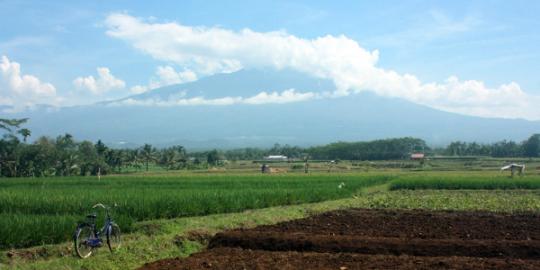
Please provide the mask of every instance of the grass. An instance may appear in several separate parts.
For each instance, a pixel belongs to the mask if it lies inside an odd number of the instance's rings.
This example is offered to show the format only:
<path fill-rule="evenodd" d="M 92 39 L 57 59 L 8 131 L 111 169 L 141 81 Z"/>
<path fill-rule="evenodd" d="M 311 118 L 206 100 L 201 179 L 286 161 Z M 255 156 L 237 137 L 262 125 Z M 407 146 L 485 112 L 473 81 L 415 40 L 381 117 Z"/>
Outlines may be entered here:
<path fill-rule="evenodd" d="M 318 174 L 294 174 L 276 175 L 216 173 L 208 174 L 175 174 L 168 172 L 152 175 L 138 175 L 105 177 L 99 182 L 93 178 L 0 179 L 0 244 L 5 249 L 0 255 L 0 269 L 133 269 L 147 262 L 169 257 L 187 256 L 204 248 L 204 243 L 186 240 L 184 236 L 192 231 L 201 231 L 211 234 L 230 228 L 250 227 L 305 217 L 314 213 L 351 207 L 452 210 L 484 210 L 502 212 L 540 211 L 540 176 L 529 176 L 511 179 L 498 173 L 480 172 L 405 172 Z M 118 254 L 110 254 L 104 248 L 87 260 L 80 260 L 73 256 L 72 244 L 68 242 L 76 222 L 88 212 L 90 206 L 97 202 L 119 204 L 115 215 L 125 231 L 124 246 Z M 22 249 L 12 249 L 32 245 L 39 246 Z M 337 187 L 343 182 L 345 187 Z"/>
<path fill-rule="evenodd" d="M 486 210 L 500 212 L 507 212 L 540 211 L 540 191 L 533 191 L 499 190 L 495 191 L 477 190 L 430 190 L 414 191 L 410 190 L 388 191 L 379 186 L 366 189 L 348 198 L 323 202 L 289 206 L 282 206 L 246 211 L 239 213 L 219 214 L 197 217 L 189 217 L 138 222 L 133 226 L 138 228 L 135 233 L 127 235 L 120 253 L 112 255 L 104 249 L 100 250 L 96 255 L 87 260 L 81 260 L 73 257 L 69 243 L 14 251 L 20 255 L 9 259 L 3 255 L 0 260 L 0 268 L 31 269 L 132 269 L 154 260 L 171 257 L 186 256 L 203 248 L 205 244 L 189 241 L 185 241 L 180 244 L 175 240 L 193 230 L 202 231 L 212 234 L 229 228 L 246 227 L 252 227 L 263 224 L 270 224 L 303 217 L 316 213 L 333 210 L 356 207 L 369 208 L 394 208 L 452 210 Z"/>
<path fill-rule="evenodd" d="M 389 186 L 390 190 L 402 190 L 406 189 L 411 190 L 436 189 L 458 190 L 463 189 L 488 190 L 493 190 L 497 189 L 501 190 L 514 189 L 540 189 L 540 177 L 536 176 L 518 177 L 511 178 L 504 176 L 482 175 L 463 175 L 455 174 L 453 175 L 426 175 L 404 176 L 392 181 Z"/>
<path fill-rule="evenodd" d="M 103 177 L 100 182 L 93 178 L 74 177 L 70 178 L 16 179 L 0 179 L 0 249 L 16 248 L 63 242 L 69 240 L 78 221 L 91 211 L 90 207 L 99 202 L 109 205 L 117 204 L 113 215 L 125 233 L 135 230 L 134 222 L 147 220 L 206 215 L 220 213 L 239 212 L 248 209 L 264 208 L 281 205 L 289 205 L 339 199 L 350 196 L 360 188 L 383 183 L 389 180 L 391 176 L 372 174 L 333 174 L 329 175 L 311 174 L 262 175 L 258 174 L 239 175 L 221 174 L 205 175 L 187 174 L 177 175 Z M 339 189 L 340 183 L 345 183 L 343 187 Z"/>

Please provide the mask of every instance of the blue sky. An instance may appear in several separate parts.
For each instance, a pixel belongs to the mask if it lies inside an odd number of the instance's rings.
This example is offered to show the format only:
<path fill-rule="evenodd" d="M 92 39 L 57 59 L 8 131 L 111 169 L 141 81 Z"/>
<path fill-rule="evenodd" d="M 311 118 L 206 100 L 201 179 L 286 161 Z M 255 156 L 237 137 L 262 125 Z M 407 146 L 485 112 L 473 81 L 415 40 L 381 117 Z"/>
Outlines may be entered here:
<path fill-rule="evenodd" d="M 204 27 L 208 29 L 223 29 L 232 33 L 239 33 L 246 28 L 256 33 L 281 31 L 287 35 L 308 41 L 329 35 L 337 38 L 342 35 L 355 42 L 366 52 L 377 52 L 376 68 L 393 71 L 400 75 L 411 74 L 423 84 L 437 83 L 449 93 L 455 88 L 470 87 L 465 81 L 483 82 L 486 89 L 506 91 L 502 86 L 515 82 L 526 96 L 522 100 L 535 100 L 540 94 L 540 22 L 538 18 L 540 2 L 535 1 L 276 1 L 161 1 L 158 5 L 148 1 L 14 1 L 0 0 L 0 56 L 5 56 L 4 65 L 19 63 L 21 75 L 28 74 L 55 88 L 55 99 L 49 99 L 49 103 L 65 104 L 69 105 L 121 97 L 134 92 L 133 87 L 140 86 L 136 92 L 147 91 L 152 88 L 184 80 L 190 80 L 230 70 L 222 69 L 207 71 L 192 63 L 202 55 L 189 54 L 189 60 L 163 57 L 151 52 L 152 48 L 137 43 L 154 36 L 129 35 L 125 32 L 113 34 L 107 33 L 127 20 L 111 22 L 111 15 L 118 14 L 128 16 L 147 26 L 174 24 L 189 27 Z M 390 93 L 384 87 L 375 93 L 405 98 L 418 103 L 445 110 L 474 115 L 504 117 L 493 113 L 489 107 L 500 103 L 509 96 L 489 97 L 498 101 L 479 104 L 441 102 L 445 97 L 429 100 L 401 93 Z M 233 59 L 239 67 L 258 67 L 259 59 L 247 59 L 229 54 L 216 55 L 217 48 L 202 52 L 213 56 L 212 60 Z M 534 109 L 534 104 L 528 104 L 520 112 L 510 117 L 540 119 L 540 112 Z M 104 67 L 103 74 L 113 76 L 110 83 L 105 85 L 83 80 L 91 76 L 98 82 L 98 67 Z M 452 76 L 459 78 L 460 84 L 452 89 L 446 81 Z M 364 84 L 349 80 L 352 88 L 372 87 L 375 83 Z M 177 76 L 170 80 L 163 79 L 157 69 L 164 73 L 171 71 Z M 7 96 L 8 84 L 4 82 L 0 93 Z M 512 111 L 519 103 L 507 105 L 503 111 Z M 41 102 L 34 100 L 23 100 L 28 105 Z M 199 47 L 199 51 L 205 48 L 204 44 L 190 44 Z M 14 103 L 17 97 L 3 98 Z M 302 71 L 318 73 L 309 67 Z M 169 44 L 162 38 L 155 43 Z M 342 79 L 325 74 L 337 82 Z"/>

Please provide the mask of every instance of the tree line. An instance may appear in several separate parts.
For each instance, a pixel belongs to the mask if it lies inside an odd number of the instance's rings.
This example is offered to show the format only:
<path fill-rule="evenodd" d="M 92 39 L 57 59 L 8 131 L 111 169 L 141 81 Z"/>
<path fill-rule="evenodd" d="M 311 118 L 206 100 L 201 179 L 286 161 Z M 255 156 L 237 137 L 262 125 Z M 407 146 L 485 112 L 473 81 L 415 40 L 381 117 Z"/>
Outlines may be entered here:
<path fill-rule="evenodd" d="M 283 145 L 277 143 L 273 145 L 273 147 L 264 149 L 262 148 L 249 147 L 225 150 L 215 150 L 194 152 L 190 152 L 190 157 L 197 158 L 201 160 L 206 160 L 210 164 L 214 164 L 220 160 L 236 161 L 239 160 L 261 160 L 265 157 L 271 155 L 283 155 L 293 159 L 304 159 L 307 155 L 306 149 L 297 146 Z"/>
<path fill-rule="evenodd" d="M 466 142 L 456 141 L 449 144 L 446 148 L 438 149 L 436 153 L 445 155 L 456 156 L 480 156 L 503 157 L 540 157 L 540 134 L 534 134 L 526 140 L 522 142 L 517 142 L 504 140 L 502 141 L 489 144 L 481 144 L 474 142 L 470 143 Z"/>
<path fill-rule="evenodd" d="M 149 170 L 152 165 L 168 170 L 205 168 L 223 164 L 223 160 L 260 160 L 269 155 L 284 155 L 292 159 L 339 160 L 375 160 L 408 159 L 413 152 L 421 152 L 433 155 L 510 157 L 540 157 L 540 134 L 535 134 L 523 142 L 503 141 L 487 144 L 472 143 L 457 141 L 451 143 L 445 147 L 431 148 L 421 139 L 411 137 L 376 140 L 365 142 L 338 142 L 325 145 L 304 148 L 296 146 L 276 144 L 269 149 L 255 148 L 245 148 L 226 150 L 216 150 L 193 152 L 188 153 L 184 147 L 179 145 L 158 149 L 149 144 L 133 149 L 116 149 L 108 147 L 100 140 L 94 143 L 89 141 L 76 141 L 69 133 L 53 138 L 42 136 L 30 143 L 26 142 L 31 135 L 31 131 L 22 127 L 28 119 L 0 119 L 0 130 L 5 131 L 0 141 L 0 176 L 9 177 L 31 177 L 54 176 L 93 175 L 124 172 L 128 170 Z"/>
<path fill-rule="evenodd" d="M 308 148 L 307 152 L 313 159 L 330 160 L 338 159 L 343 160 L 384 160 L 408 158 L 412 152 L 422 152 L 430 149 L 423 140 L 416 138 L 406 137 L 404 138 L 398 138 L 378 140 L 363 142 L 342 142 L 332 143 L 327 145 Z"/>
<path fill-rule="evenodd" d="M 76 141 L 70 133 L 52 138 L 43 136 L 37 139 L 32 143 L 27 143 L 27 138 L 31 136 L 31 131 L 20 127 L 28 119 L 0 119 L 0 129 L 4 131 L 3 137 L 0 141 L 0 176 L 11 177 L 71 176 L 78 175 L 91 175 L 106 174 L 114 172 L 119 173 L 128 169 L 143 170 L 148 170 L 151 165 L 157 165 L 167 169 L 181 169 L 191 166 L 198 166 L 197 160 L 188 160 L 185 148 L 181 146 L 174 146 L 161 149 L 157 149 L 148 143 L 137 149 L 117 149 L 109 148 L 100 139 L 95 143 L 88 141 Z"/>
<path fill-rule="evenodd" d="M 376 160 L 409 159 L 411 153 L 424 153 L 428 155 L 459 156 L 479 156 L 502 157 L 540 157 L 540 134 L 534 134 L 521 143 L 505 140 L 497 142 L 483 144 L 471 142 L 454 141 L 444 147 L 429 147 L 423 139 L 409 137 L 385 139 L 362 142 L 338 142 L 325 145 L 304 148 L 295 146 L 275 144 L 272 148 L 265 149 L 259 148 L 241 148 L 229 150 L 215 150 L 190 153 L 190 155 L 202 159 L 207 159 L 211 163 L 220 160 L 260 160 L 269 155 L 284 155 L 293 159 L 338 160 Z"/>

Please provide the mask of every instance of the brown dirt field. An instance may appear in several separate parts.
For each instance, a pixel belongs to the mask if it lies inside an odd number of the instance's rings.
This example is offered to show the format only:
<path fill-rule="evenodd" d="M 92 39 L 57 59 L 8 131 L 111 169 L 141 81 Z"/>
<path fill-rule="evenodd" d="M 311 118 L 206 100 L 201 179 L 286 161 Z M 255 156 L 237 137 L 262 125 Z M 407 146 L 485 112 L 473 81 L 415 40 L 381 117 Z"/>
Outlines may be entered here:
<path fill-rule="evenodd" d="M 487 212 L 431 211 L 415 210 L 388 210 L 353 209 L 329 212 L 307 218 L 272 225 L 260 226 L 248 231 L 257 231 L 287 233 L 301 232 L 322 235 L 350 235 L 372 237 L 391 237 L 411 239 L 476 239 L 519 240 L 540 240 L 540 214 L 525 213 L 521 214 L 498 214 Z"/>
<path fill-rule="evenodd" d="M 253 229 L 238 229 L 219 233 L 211 239 L 207 250 L 183 259 L 178 258 L 159 261 L 145 265 L 140 269 L 342 269 L 485 269 L 540 269 L 540 214 L 497 214 L 485 212 L 464 212 L 405 210 L 375 210 L 353 209 L 330 212 L 308 218 L 266 226 L 260 226 Z"/>
<path fill-rule="evenodd" d="M 306 234 L 284 234 L 249 232 L 231 232 L 229 233 L 216 235 L 211 241 L 209 248 L 222 247 L 238 247 L 246 249 L 253 249 L 273 251 L 298 251 L 339 253 L 343 252 L 369 254 L 394 255 L 400 255 L 405 254 L 419 256 L 458 256 L 481 257 L 522 258 L 540 258 L 540 241 L 525 241 L 471 240 L 448 239 L 443 240 L 435 239 L 410 239 L 388 238 L 374 238 L 343 236 L 326 236 Z"/>
<path fill-rule="evenodd" d="M 142 269 L 152 270 L 157 269 L 177 270 L 192 269 L 298 269 L 335 269 L 339 270 L 358 269 L 510 269 L 540 269 L 540 260 L 521 260 L 493 259 L 462 257 L 430 257 L 379 255 L 370 255 L 351 253 L 326 253 L 304 252 L 272 252 L 257 250 L 246 250 L 238 248 L 218 248 L 195 254 L 186 259 L 178 258 L 159 261 L 145 265 Z"/>

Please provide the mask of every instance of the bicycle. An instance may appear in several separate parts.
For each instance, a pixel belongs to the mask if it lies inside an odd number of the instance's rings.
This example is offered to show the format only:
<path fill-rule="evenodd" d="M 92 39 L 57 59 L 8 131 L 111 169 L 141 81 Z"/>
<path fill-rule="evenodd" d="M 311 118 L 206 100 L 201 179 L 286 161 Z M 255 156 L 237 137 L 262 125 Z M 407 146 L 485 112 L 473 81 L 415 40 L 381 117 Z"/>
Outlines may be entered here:
<path fill-rule="evenodd" d="M 103 245 L 102 237 L 105 233 L 107 246 L 112 254 L 121 246 L 121 241 L 120 237 L 121 233 L 120 228 L 113 220 L 109 212 L 110 208 L 100 203 L 98 203 L 92 207 L 93 209 L 99 207 L 105 209 L 106 215 L 104 226 L 99 231 L 96 225 L 96 221 L 97 215 L 94 213 L 86 216 L 87 220 L 84 222 L 79 223 L 73 237 L 76 254 L 81 258 L 87 258 L 92 255 L 93 251 Z"/>

